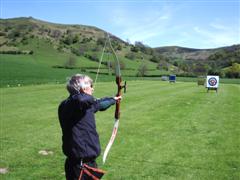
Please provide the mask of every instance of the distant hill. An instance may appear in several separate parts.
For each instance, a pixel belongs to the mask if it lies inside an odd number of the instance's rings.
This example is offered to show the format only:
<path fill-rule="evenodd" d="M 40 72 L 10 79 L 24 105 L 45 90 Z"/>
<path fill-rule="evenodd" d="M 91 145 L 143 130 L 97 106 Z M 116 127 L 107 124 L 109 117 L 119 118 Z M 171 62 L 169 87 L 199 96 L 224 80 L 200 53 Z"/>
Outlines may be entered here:
<path fill-rule="evenodd" d="M 106 39 L 107 32 L 96 27 L 74 24 L 70 25 L 53 23 L 40 20 L 30 17 L 21 17 L 9 19 L 0 19 L 0 54 L 10 73 L 13 64 L 24 63 L 26 58 L 30 58 L 28 65 L 22 65 L 24 68 L 28 67 L 36 66 L 48 69 L 56 68 L 60 68 L 62 73 L 66 69 L 79 69 L 85 72 L 96 73 L 101 55 Z M 223 77 L 227 76 L 233 64 L 240 64 L 240 45 L 235 45 L 227 47 L 222 47 L 214 49 L 197 49 L 175 46 L 152 48 L 140 42 L 135 42 L 135 44 L 130 44 L 110 33 L 109 32 L 112 44 L 119 57 L 123 71 L 125 76 L 157 76 L 166 75 L 174 73 L 180 76 L 194 76 L 210 74 L 218 74 Z M 108 46 L 105 52 L 102 64 L 103 73 L 108 74 L 114 66 L 113 58 Z M 235 73 L 233 77 L 240 77 L 240 71 L 239 75 Z M 24 59 L 21 61 L 16 59 Z"/>
<path fill-rule="evenodd" d="M 223 77 L 225 76 L 228 77 L 240 77 L 240 68 L 238 68 L 232 72 L 226 71 L 227 67 L 232 67 L 233 64 L 240 64 L 240 45 L 233 45 L 231 46 L 223 47 L 212 49 L 197 49 L 174 46 L 173 46 L 154 48 L 156 49 L 154 50 L 163 56 L 168 58 L 168 61 L 184 70 L 189 72 L 190 70 L 187 69 L 193 69 L 195 75 L 196 74 L 204 74 L 205 71 L 209 74 L 214 74 L 219 75 Z M 239 66 L 234 66 L 237 67 Z"/>
<path fill-rule="evenodd" d="M 181 58 L 187 60 L 187 59 L 196 60 L 206 60 L 210 55 L 215 53 L 216 51 L 216 49 L 197 49 L 189 48 L 174 46 L 166 46 L 168 47 L 163 47 L 155 48 L 155 49 L 157 52 L 167 56 L 170 58 Z"/>
<path fill-rule="evenodd" d="M 240 45 L 233 45 L 231 46 L 224 47 L 212 49 L 197 49 L 189 48 L 174 46 L 159 47 L 154 49 L 157 51 L 157 52 L 169 57 L 170 58 L 174 59 L 175 58 L 181 58 L 185 60 L 201 60 L 205 61 L 211 59 L 214 54 L 218 54 L 224 51 L 224 52 L 229 53 L 233 53 L 228 55 L 230 56 L 233 55 L 238 56 L 239 53 L 240 51 Z M 238 53 L 238 54 L 234 54 L 237 53 Z M 224 58 L 223 60 L 225 60 Z"/>
<path fill-rule="evenodd" d="M 35 19 L 31 17 L 25 18 L 24 16 L 19 18 L 5 19 L 0 19 L 1 29 L 0 27 L 1 33 L 0 46 L 5 45 L 5 44 L 9 46 L 14 42 L 18 43 L 23 41 L 29 38 L 35 37 L 42 38 L 46 38 L 50 40 L 55 43 L 61 43 L 62 41 L 67 44 L 78 42 L 88 41 L 90 39 L 95 41 L 99 38 L 104 38 L 107 32 L 104 31 L 96 27 L 91 26 L 79 25 L 67 25 L 47 22 L 40 20 Z M 113 39 L 117 39 L 119 42 L 123 43 L 125 42 L 118 38 L 113 35 L 111 35 Z"/>

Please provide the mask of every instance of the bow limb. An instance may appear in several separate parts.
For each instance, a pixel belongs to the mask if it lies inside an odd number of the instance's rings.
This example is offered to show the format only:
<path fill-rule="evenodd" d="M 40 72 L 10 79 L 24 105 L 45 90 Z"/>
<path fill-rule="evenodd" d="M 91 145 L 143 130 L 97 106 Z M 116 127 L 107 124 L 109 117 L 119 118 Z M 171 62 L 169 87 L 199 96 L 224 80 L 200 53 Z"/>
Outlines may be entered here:
<path fill-rule="evenodd" d="M 103 161 L 103 165 L 105 163 L 107 156 L 114 141 L 118 130 L 119 123 L 119 119 L 115 119 L 114 125 L 111 137 L 109 142 L 107 146 L 106 147 L 105 152 L 104 150 Z"/>
<path fill-rule="evenodd" d="M 120 100 L 118 100 L 116 101 L 115 116 L 115 120 L 113 129 L 111 137 L 105 150 L 103 156 L 103 164 L 105 163 L 107 156 L 114 141 L 118 130 L 120 115 Z M 121 79 L 120 64 L 117 56 L 112 46 L 109 35 L 108 34 L 108 39 L 111 50 L 113 52 L 115 60 L 116 60 L 115 71 L 116 76 L 117 92 L 116 96 L 121 96 L 121 91 L 122 87 L 121 84 L 122 80 Z"/>

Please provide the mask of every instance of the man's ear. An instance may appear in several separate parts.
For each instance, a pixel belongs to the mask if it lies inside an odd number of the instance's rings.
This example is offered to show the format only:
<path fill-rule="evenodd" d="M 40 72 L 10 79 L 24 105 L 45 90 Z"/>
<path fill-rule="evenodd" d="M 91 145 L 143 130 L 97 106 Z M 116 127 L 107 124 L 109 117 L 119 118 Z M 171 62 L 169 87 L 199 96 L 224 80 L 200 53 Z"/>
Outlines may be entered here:
<path fill-rule="evenodd" d="M 79 92 L 84 93 L 84 92 L 83 88 L 80 88 Z"/>

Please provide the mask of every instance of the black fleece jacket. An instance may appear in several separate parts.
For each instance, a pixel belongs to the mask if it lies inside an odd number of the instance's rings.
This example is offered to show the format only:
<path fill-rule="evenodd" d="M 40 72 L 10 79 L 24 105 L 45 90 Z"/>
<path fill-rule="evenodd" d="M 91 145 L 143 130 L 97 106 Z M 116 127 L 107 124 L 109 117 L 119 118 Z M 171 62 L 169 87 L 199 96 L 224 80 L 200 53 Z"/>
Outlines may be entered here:
<path fill-rule="evenodd" d="M 106 97 L 101 99 L 94 99 L 94 97 L 84 93 L 80 93 L 78 94 L 69 96 L 67 99 L 60 103 L 58 110 L 58 115 L 60 123 L 62 130 L 62 142 L 63 142 L 62 146 L 63 152 L 68 158 L 75 159 L 82 159 L 89 158 L 94 159 L 99 156 L 101 151 L 100 147 L 99 136 L 96 130 L 96 126 L 94 113 L 98 111 L 104 111 L 116 102 L 114 98 L 110 97 Z"/>

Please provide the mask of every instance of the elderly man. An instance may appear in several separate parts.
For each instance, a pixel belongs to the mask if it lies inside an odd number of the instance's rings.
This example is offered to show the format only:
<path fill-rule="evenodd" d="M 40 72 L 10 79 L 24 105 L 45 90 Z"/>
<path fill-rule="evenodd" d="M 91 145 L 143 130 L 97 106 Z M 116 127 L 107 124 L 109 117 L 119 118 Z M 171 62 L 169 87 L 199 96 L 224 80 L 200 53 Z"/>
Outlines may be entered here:
<path fill-rule="evenodd" d="M 72 180 L 79 179 L 81 173 L 81 179 L 91 179 L 89 175 L 82 173 L 83 165 L 84 164 L 91 168 L 91 167 L 96 168 L 97 166 L 95 159 L 100 155 L 100 147 L 99 136 L 96 130 L 95 116 L 93 115 L 98 111 L 103 111 L 107 109 L 112 105 L 114 105 L 116 101 L 121 99 L 121 96 L 117 97 L 107 97 L 100 99 L 95 99 L 92 95 L 94 90 L 93 87 L 93 83 L 92 79 L 88 76 L 79 74 L 75 74 L 68 82 L 67 85 L 67 89 L 70 95 L 67 99 L 60 103 L 58 110 L 58 115 L 60 123 L 62 130 L 62 146 L 63 152 L 66 156 L 65 167 L 66 180 Z"/>

